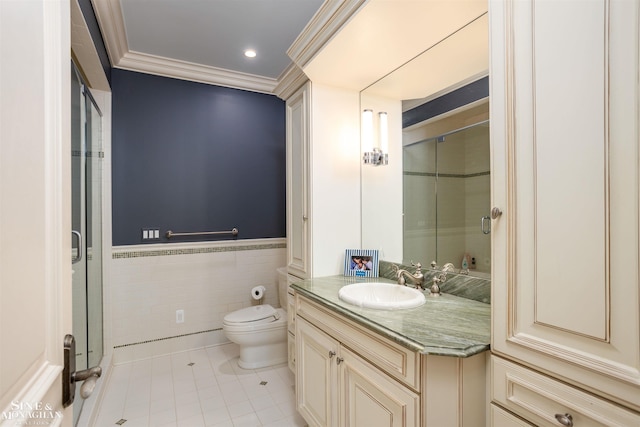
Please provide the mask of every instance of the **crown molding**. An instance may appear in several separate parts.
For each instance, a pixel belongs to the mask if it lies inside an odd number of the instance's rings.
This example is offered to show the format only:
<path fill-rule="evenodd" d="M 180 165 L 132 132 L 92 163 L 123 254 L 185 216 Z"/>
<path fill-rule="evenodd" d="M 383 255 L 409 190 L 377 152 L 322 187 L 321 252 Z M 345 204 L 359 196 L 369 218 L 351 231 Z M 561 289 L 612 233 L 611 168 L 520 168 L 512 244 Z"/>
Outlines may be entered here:
<path fill-rule="evenodd" d="M 91 0 L 112 67 L 168 77 L 276 95 L 284 100 L 308 80 L 302 70 L 333 37 L 369 0 L 327 0 L 321 7 L 294 42 L 287 52 L 293 63 L 276 79 L 249 74 L 137 52 L 129 49 L 120 1 L 116 0 Z"/>
<path fill-rule="evenodd" d="M 317 54 L 369 0 L 326 0 L 287 51 L 287 53 L 296 65 L 303 70 L 308 64 Z"/>
<path fill-rule="evenodd" d="M 77 0 L 72 0 L 70 3 L 70 17 L 71 53 L 87 85 L 91 88 L 104 91 L 110 91 L 110 86 L 106 76 L 104 70 L 87 25 Z"/>
<path fill-rule="evenodd" d="M 275 79 L 231 71 L 219 68 L 208 66 L 136 52 L 130 50 L 120 60 L 116 67 L 117 68 L 185 80 L 263 93 L 272 94 L 277 83 Z"/>
<path fill-rule="evenodd" d="M 288 99 L 295 91 L 308 81 L 308 78 L 300 68 L 293 63 L 292 62 L 278 78 L 278 83 L 273 92 L 275 95 L 284 100 Z"/>
<path fill-rule="evenodd" d="M 100 0 L 91 0 L 96 17 L 98 22 L 111 64 L 115 67 L 119 63 L 121 58 L 128 52 L 128 45 L 122 11 L 120 1 Z"/>
<path fill-rule="evenodd" d="M 131 51 L 128 46 L 122 11 L 119 1 L 105 0 L 92 0 L 93 7 L 101 30 L 107 51 L 112 67 L 162 76 L 263 93 L 272 94 L 279 82 L 275 79 L 208 66 L 199 64 Z"/>

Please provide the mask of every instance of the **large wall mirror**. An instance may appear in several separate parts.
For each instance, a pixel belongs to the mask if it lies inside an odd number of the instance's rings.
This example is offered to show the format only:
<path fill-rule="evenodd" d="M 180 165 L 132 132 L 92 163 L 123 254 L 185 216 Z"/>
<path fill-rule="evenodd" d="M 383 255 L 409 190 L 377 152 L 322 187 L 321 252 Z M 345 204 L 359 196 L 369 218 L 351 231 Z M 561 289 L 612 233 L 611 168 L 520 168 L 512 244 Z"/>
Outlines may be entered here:
<path fill-rule="evenodd" d="M 450 261 L 458 268 L 463 268 L 462 258 L 466 256 L 466 267 L 473 273 L 489 274 L 491 263 L 490 226 L 489 216 L 490 206 L 490 170 L 488 103 L 486 98 L 478 105 L 466 106 L 445 118 L 438 118 L 432 122 L 427 120 L 403 131 L 403 261 L 418 260 L 424 261 L 437 260 L 440 265 Z"/>
<path fill-rule="evenodd" d="M 412 261 L 422 263 L 426 268 L 433 259 L 440 265 L 450 261 L 460 270 L 466 254 L 470 274 L 489 277 L 491 264 L 490 221 L 482 219 L 490 214 L 490 197 L 488 67 L 488 18 L 485 14 L 467 24 L 401 67 L 361 92 L 361 108 L 388 112 L 389 130 L 389 164 L 385 166 L 362 165 L 362 247 L 380 249 L 381 259 L 408 264 Z"/>

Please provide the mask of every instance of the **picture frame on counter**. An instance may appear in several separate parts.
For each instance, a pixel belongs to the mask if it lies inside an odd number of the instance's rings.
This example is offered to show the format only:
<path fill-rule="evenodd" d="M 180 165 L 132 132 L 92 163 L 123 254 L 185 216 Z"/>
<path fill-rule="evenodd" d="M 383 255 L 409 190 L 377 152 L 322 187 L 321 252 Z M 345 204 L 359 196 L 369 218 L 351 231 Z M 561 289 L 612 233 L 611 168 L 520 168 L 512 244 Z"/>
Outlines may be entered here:
<path fill-rule="evenodd" d="M 368 249 L 347 249 L 345 253 L 344 274 L 346 276 L 369 277 L 378 277 L 379 267 L 379 261 L 378 250 Z"/>

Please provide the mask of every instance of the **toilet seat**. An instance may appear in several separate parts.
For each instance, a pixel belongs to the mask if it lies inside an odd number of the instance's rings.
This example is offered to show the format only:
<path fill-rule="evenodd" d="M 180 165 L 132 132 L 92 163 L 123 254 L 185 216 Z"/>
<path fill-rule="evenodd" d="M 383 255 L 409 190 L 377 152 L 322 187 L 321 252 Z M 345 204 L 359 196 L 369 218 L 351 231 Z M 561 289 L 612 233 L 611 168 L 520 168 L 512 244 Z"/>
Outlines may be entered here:
<path fill-rule="evenodd" d="M 281 316 L 278 310 L 274 309 L 270 304 L 263 304 L 239 309 L 224 316 L 223 323 L 227 325 L 239 326 L 246 325 L 260 325 L 267 324 L 278 321 Z"/>

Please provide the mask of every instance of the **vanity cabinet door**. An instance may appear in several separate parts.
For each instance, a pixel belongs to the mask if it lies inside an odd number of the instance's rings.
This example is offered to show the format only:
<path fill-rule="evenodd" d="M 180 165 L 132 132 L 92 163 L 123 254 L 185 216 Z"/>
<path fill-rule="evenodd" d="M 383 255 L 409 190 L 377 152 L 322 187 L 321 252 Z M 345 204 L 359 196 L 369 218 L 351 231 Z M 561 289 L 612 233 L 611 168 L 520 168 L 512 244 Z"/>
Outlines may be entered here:
<path fill-rule="evenodd" d="M 287 197 L 287 264 L 289 273 L 301 278 L 311 278 L 310 243 L 310 190 L 309 186 L 310 148 L 310 106 L 311 84 L 307 83 L 292 95 L 286 102 L 286 123 L 287 171 L 286 187 Z"/>
<path fill-rule="evenodd" d="M 340 387 L 340 417 L 342 426 L 357 427 L 368 427 L 372 426 L 385 427 L 411 427 L 419 425 L 419 417 L 420 399 L 419 395 L 384 374 L 355 353 L 342 346 L 340 357 L 339 381 Z"/>
<path fill-rule="evenodd" d="M 299 316 L 296 321 L 296 380 L 297 408 L 299 412 L 311 426 L 371 427 L 369 426 L 409 427 L 418 426 L 420 418 L 420 395 L 388 376 L 379 369 L 303 318 Z"/>
<path fill-rule="evenodd" d="M 337 365 L 336 360 L 339 350 L 340 343 L 302 318 L 298 317 L 296 321 L 296 380 L 297 408 L 299 412 L 311 426 L 338 426 L 338 421 Z"/>
<path fill-rule="evenodd" d="M 640 65 L 640 2 L 620 0 L 569 2 L 490 0 L 492 203 L 503 212 L 492 225 L 492 305 L 493 315 L 492 346 L 494 353 L 542 371 L 640 412 L 639 232 L 640 216 L 639 155 Z"/>

